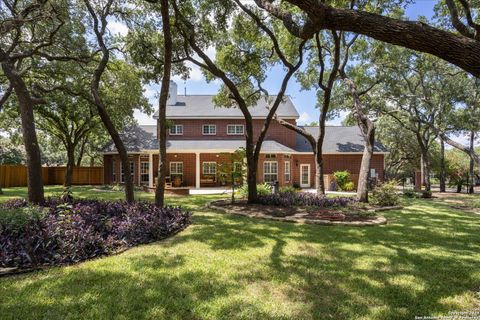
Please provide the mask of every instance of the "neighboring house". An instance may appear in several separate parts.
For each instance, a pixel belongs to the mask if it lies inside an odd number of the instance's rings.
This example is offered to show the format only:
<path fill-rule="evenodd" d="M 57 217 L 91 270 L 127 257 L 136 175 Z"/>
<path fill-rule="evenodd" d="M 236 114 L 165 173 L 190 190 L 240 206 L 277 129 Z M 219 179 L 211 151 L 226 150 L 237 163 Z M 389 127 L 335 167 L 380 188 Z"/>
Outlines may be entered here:
<path fill-rule="evenodd" d="M 245 146 L 244 133 L 245 129 L 243 116 L 239 108 L 222 108 L 214 106 L 213 95 L 194 95 L 180 96 L 176 94 L 177 90 L 176 84 L 172 82 L 166 115 L 170 123 L 167 139 L 167 176 L 186 187 L 209 187 L 222 185 L 217 175 L 217 165 L 225 160 L 225 155 Z M 257 170 L 258 182 L 273 182 L 278 181 L 281 186 L 292 185 L 304 188 L 314 187 L 315 163 L 311 147 L 305 138 L 272 120 L 264 142 L 263 142 Z M 332 172 L 342 170 L 349 170 L 356 185 L 363 149 L 363 140 L 358 127 L 327 126 L 324 144 L 324 168 L 326 187 L 330 185 Z M 125 131 L 122 136 L 131 160 L 131 171 L 136 185 L 154 186 L 156 182 L 159 155 L 157 133 L 157 125 L 144 126 L 140 125 Z M 123 182 L 123 170 L 115 147 L 112 143 L 104 151 L 104 180 L 106 184 Z M 264 99 L 260 99 L 257 105 L 250 108 L 254 123 L 254 132 L 258 136 L 268 112 L 267 104 Z M 385 147 L 376 144 L 370 174 L 383 180 Z M 295 124 L 300 116 L 290 99 L 286 97 L 285 101 L 278 107 L 277 117 Z M 319 127 L 304 127 L 316 137 L 318 133 Z M 158 113 L 153 117 L 158 119 Z"/>

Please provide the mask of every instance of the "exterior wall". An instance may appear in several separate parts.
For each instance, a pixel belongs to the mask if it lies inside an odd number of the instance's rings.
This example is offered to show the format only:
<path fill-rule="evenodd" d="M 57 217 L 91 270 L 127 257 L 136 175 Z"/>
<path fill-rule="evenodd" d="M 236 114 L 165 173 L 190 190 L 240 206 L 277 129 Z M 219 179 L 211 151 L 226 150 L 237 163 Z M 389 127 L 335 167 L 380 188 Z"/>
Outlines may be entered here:
<path fill-rule="evenodd" d="M 183 177 L 182 186 L 195 186 L 195 180 L 196 174 L 195 170 L 196 162 L 196 158 L 195 154 L 184 154 L 181 153 L 177 154 L 167 154 L 167 176 L 170 175 L 170 162 L 183 162 Z M 158 161 L 159 157 L 158 155 L 154 155 L 154 168 L 158 168 Z M 154 178 L 158 177 L 158 170 L 154 170 Z"/>
<path fill-rule="evenodd" d="M 201 139 L 206 140 L 226 140 L 224 139 L 240 140 L 244 139 L 244 135 L 231 135 L 227 134 L 227 125 L 232 124 L 245 124 L 245 121 L 240 119 L 234 119 L 230 120 L 226 119 L 197 119 L 179 119 L 171 121 L 175 124 L 183 125 L 183 135 L 171 135 L 168 131 L 168 140 L 175 140 Z M 296 141 L 296 134 L 281 125 L 277 122 L 273 120 L 267 132 L 266 139 L 271 139 L 290 147 L 295 147 Z M 212 124 L 216 125 L 216 135 L 202 135 L 202 128 L 204 124 Z M 264 123 L 264 120 L 260 119 L 253 120 L 254 130 L 255 140 L 260 133 Z M 287 120 L 292 123 L 295 123 L 295 120 Z"/>
<path fill-rule="evenodd" d="M 104 180 L 105 184 L 117 184 L 121 183 L 121 162 L 120 158 L 118 154 L 112 155 L 104 155 Z M 139 185 L 140 179 L 139 173 L 140 165 L 140 154 L 135 154 L 133 155 L 129 155 L 129 160 L 134 163 L 134 175 L 133 177 L 135 185 Z M 113 181 L 113 174 L 114 170 L 116 174 L 116 181 Z M 115 168 L 113 168 L 113 161 L 115 161 Z"/>
<path fill-rule="evenodd" d="M 310 164 L 310 187 L 314 187 L 316 170 L 313 154 L 295 154 L 291 155 L 277 154 L 274 159 L 266 159 L 266 154 L 260 154 L 257 172 L 257 182 L 260 183 L 264 182 L 264 161 L 278 161 L 278 181 L 281 186 L 287 185 L 300 184 L 300 164 Z M 336 154 L 334 155 L 324 155 L 324 163 L 326 187 L 328 188 L 328 182 L 332 180 L 326 176 L 336 171 L 347 170 L 351 173 L 356 187 L 361 162 L 362 154 Z M 184 154 L 179 152 L 178 154 L 167 154 L 167 175 L 170 175 L 170 162 L 183 162 L 183 186 L 195 186 L 196 182 L 196 155 L 193 153 Z M 117 177 L 117 183 L 120 183 L 120 171 L 121 164 L 118 155 L 104 155 L 104 180 L 106 184 L 113 183 L 112 178 L 112 173 L 114 169 Z M 216 162 L 217 165 L 228 161 L 228 156 L 223 154 L 207 153 L 200 155 L 200 179 L 204 179 L 202 167 L 203 161 Z M 384 179 L 384 154 L 374 154 L 371 168 L 375 169 L 380 180 Z M 140 155 L 131 155 L 130 158 L 134 163 L 134 182 L 138 185 L 140 181 L 139 172 Z M 153 171 L 154 181 L 158 174 L 158 155 L 153 155 Z M 285 181 L 285 161 L 290 161 L 290 165 L 291 169 L 290 173 L 291 177 L 290 181 Z M 211 186 L 220 186 L 221 183 L 217 177 L 215 183 L 202 183 L 200 187 Z M 116 168 L 112 168 L 112 163 L 115 158 Z"/>

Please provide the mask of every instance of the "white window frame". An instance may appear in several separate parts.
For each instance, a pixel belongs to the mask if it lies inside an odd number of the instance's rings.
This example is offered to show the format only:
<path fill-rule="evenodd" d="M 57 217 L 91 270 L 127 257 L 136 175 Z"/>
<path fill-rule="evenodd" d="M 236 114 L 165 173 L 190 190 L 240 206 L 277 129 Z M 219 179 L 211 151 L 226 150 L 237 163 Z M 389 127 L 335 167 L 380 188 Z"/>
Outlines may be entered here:
<path fill-rule="evenodd" d="M 117 182 L 116 167 L 116 161 L 114 158 L 112 161 L 112 169 L 113 167 L 112 174 L 112 182 Z"/>
<path fill-rule="evenodd" d="M 278 161 L 264 161 L 263 168 L 263 174 L 264 182 L 273 182 L 278 181 Z M 272 165 L 275 164 L 275 172 L 272 172 Z M 271 176 L 270 179 L 266 179 L 267 175 L 270 176 Z M 275 177 L 275 179 L 271 179 L 273 177 Z M 267 171 L 267 167 L 269 167 L 268 169 Z"/>
<path fill-rule="evenodd" d="M 150 165 L 149 161 L 141 161 L 140 164 L 140 184 L 143 185 L 148 185 L 150 181 L 149 173 Z M 146 177 L 146 180 L 143 179 Z"/>
<path fill-rule="evenodd" d="M 216 125 L 214 124 L 203 124 L 202 127 L 202 134 L 205 135 L 216 135 Z M 209 128 L 207 133 L 205 133 L 205 128 L 209 127 L 207 128 Z M 213 132 L 210 131 L 211 128 L 213 128 Z"/>
<path fill-rule="evenodd" d="M 179 161 L 173 161 L 169 163 L 169 167 L 170 175 L 182 175 L 183 177 L 183 168 L 184 170 L 183 162 Z M 181 172 L 177 170 L 179 169 L 178 165 L 181 165 Z M 175 170 L 172 169 L 174 168 Z"/>
<path fill-rule="evenodd" d="M 216 175 L 217 171 L 217 163 L 213 161 L 206 161 L 202 162 L 202 174 L 205 175 Z M 205 165 L 213 165 L 212 167 Z M 213 166 L 214 170 L 212 171 L 211 169 Z M 205 169 L 208 168 L 208 170 Z"/>
<path fill-rule="evenodd" d="M 130 169 L 130 173 L 132 177 L 133 181 L 135 177 L 134 172 L 134 163 L 133 161 L 129 161 Z M 123 165 L 121 165 L 121 178 L 120 182 L 123 183 L 125 182 L 125 178 L 124 174 Z"/>
<path fill-rule="evenodd" d="M 285 182 L 290 182 L 291 180 L 291 161 L 285 161 L 284 166 L 284 178 Z"/>
<path fill-rule="evenodd" d="M 233 165 L 233 171 L 236 172 L 242 172 L 243 168 L 243 163 L 241 162 L 234 162 Z"/>
<path fill-rule="evenodd" d="M 228 124 L 227 127 L 227 135 L 244 135 L 244 125 L 242 124 Z M 230 128 L 233 128 L 233 132 L 230 132 Z M 241 130 L 237 130 L 240 128 L 241 128 Z"/>
<path fill-rule="evenodd" d="M 170 135 L 183 135 L 183 125 L 181 124 L 175 124 L 171 126 L 169 132 Z M 172 128 L 173 129 L 175 128 L 174 132 L 172 132 Z M 178 129 L 180 129 L 180 133 L 179 131 Z"/>

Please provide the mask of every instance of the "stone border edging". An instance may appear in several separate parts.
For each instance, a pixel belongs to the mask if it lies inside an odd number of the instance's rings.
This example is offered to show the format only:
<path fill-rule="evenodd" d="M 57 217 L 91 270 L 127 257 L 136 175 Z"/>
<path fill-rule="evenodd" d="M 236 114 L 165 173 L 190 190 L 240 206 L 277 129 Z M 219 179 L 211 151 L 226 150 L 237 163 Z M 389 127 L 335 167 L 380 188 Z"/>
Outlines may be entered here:
<path fill-rule="evenodd" d="M 230 210 L 223 205 L 218 205 L 219 203 L 226 204 L 224 200 L 217 200 L 211 202 L 206 205 L 208 209 L 209 208 L 219 210 L 229 214 L 261 219 L 285 222 L 307 224 L 327 225 L 334 226 L 352 226 L 359 227 L 370 226 L 383 225 L 387 224 L 387 220 L 384 216 L 379 216 L 372 220 L 368 221 L 336 221 L 313 219 L 289 217 L 275 217 L 268 215 L 260 213 L 255 214 L 251 214 L 243 212 L 238 212 Z M 384 211 L 404 208 L 400 206 L 395 206 L 393 207 L 387 207 L 375 209 L 371 209 L 370 213 L 371 212 Z"/>

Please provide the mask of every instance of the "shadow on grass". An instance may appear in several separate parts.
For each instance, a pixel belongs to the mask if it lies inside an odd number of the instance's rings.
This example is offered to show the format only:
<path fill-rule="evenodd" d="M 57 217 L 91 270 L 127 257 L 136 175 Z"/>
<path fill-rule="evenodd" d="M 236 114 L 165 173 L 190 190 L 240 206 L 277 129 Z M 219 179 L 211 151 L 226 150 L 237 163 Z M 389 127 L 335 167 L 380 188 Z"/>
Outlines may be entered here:
<path fill-rule="evenodd" d="M 384 213 L 390 221 L 389 225 L 363 228 L 302 225 L 238 217 L 205 211 L 194 213 L 192 227 L 174 237 L 158 243 L 139 247 L 119 256 L 102 259 L 75 266 L 0 280 L 0 313 L 9 317 L 63 319 L 67 318 L 246 319 L 412 319 L 417 315 L 448 314 L 450 310 L 470 307 L 475 304 L 475 292 L 480 289 L 480 253 L 479 217 L 452 210 L 442 203 L 414 200 L 409 208 Z M 207 199 L 203 198 L 188 203 L 193 207 L 201 206 Z M 187 204 L 187 200 L 178 197 L 177 202 Z"/>

